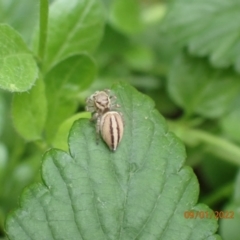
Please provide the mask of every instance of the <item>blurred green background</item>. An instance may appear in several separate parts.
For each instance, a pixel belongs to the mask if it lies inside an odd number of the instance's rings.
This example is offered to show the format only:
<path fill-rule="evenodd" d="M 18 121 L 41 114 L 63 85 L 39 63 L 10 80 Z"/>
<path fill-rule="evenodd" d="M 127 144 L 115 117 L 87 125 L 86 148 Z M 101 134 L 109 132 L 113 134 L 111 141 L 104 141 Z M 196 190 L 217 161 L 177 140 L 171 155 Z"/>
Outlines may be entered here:
<path fill-rule="evenodd" d="M 186 164 L 192 166 L 199 180 L 200 186 L 200 201 L 207 204 L 216 211 L 222 211 L 226 208 L 235 210 L 235 220 L 221 220 L 219 232 L 227 240 L 239 239 L 240 213 L 240 181 L 236 179 L 240 164 L 240 23 L 240 0 L 164 0 L 101 0 L 104 6 L 106 24 L 100 45 L 93 55 L 98 71 L 93 83 L 86 89 L 78 93 L 76 98 L 77 110 L 75 114 L 84 112 L 84 99 L 96 90 L 108 88 L 115 82 L 126 81 L 153 99 L 159 112 L 166 118 L 170 129 L 185 143 L 187 152 Z M 7 213 L 17 207 L 19 196 L 24 187 L 35 181 L 41 181 L 40 171 L 41 157 L 45 151 L 55 145 L 45 141 L 27 141 L 18 134 L 13 126 L 11 109 L 13 94 L 1 90 L 0 96 L 0 234 L 4 237 L 4 221 Z M 30 49 L 33 34 L 39 18 L 39 2 L 35 0 L 0 0 L 0 22 L 8 24 L 20 33 Z M 69 117 L 69 125 L 76 118 L 89 116 L 83 114 Z M 64 140 L 65 135 L 60 130 L 58 136 Z"/>

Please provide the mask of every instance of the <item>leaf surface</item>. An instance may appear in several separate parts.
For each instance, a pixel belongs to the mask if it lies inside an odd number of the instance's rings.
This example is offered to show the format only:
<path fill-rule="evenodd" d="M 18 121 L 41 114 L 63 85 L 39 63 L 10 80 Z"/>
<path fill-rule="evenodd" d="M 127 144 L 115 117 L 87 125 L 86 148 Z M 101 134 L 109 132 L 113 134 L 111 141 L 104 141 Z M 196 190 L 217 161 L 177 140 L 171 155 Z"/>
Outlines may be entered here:
<path fill-rule="evenodd" d="M 85 52 L 92 52 L 96 48 L 100 41 L 103 33 L 104 21 L 104 9 L 102 5 L 99 0 L 72 0 L 67 2 L 64 0 L 56 0 L 51 4 L 49 14 L 48 39 L 46 49 L 46 55 L 44 62 L 45 69 L 50 69 L 58 62 L 69 56 L 80 53 Z"/>
<path fill-rule="evenodd" d="M 20 0 L 22 1 L 8 0 L 1 0 L 0 3 L 0 22 L 6 23 L 13 27 L 13 28 L 19 32 L 24 39 L 26 43 L 29 43 L 33 33 L 34 26 L 36 25 L 37 21 L 38 20 L 36 16 L 38 15 L 39 9 L 39 5 L 38 1 Z M 27 16 L 28 17 L 23 17 L 23 16 Z"/>
<path fill-rule="evenodd" d="M 5 116 L 7 107 L 6 104 L 6 99 L 5 101 L 4 96 L 2 92 L 0 92 L 0 116 Z M 0 136 L 1 136 L 3 131 L 4 125 L 4 124 L 6 120 L 4 117 L 1 117 L 0 120 Z"/>
<path fill-rule="evenodd" d="M 42 173 L 44 184 L 32 185 L 23 194 L 20 207 L 10 215 L 7 221 L 7 232 L 11 240 L 24 239 L 38 240 L 65 239 L 77 240 L 82 239 L 120 239 L 124 240 L 140 239 L 144 240 L 149 239 L 177 239 L 181 240 L 194 239 L 221 239 L 218 235 L 214 234 L 217 229 L 217 223 L 215 219 L 190 219 L 184 218 L 184 212 L 188 210 L 197 211 L 211 211 L 208 207 L 202 204 L 196 205 L 199 191 L 197 180 L 191 168 L 183 166 L 185 159 L 185 150 L 183 145 L 177 137 L 168 131 L 164 120 L 154 108 L 154 103 L 147 97 L 141 94 L 126 84 L 117 84 L 111 89 L 117 97 L 117 101 L 121 106 L 121 111 L 123 115 L 125 124 L 124 136 L 116 152 L 111 152 L 103 141 L 96 144 L 96 135 L 94 123 L 83 118 L 75 122 L 70 132 L 69 141 L 70 155 L 62 151 L 53 149 L 46 153 L 43 163 Z"/>
<path fill-rule="evenodd" d="M 236 99 L 236 100 L 233 105 L 229 107 L 229 111 L 221 118 L 219 122 L 224 134 L 231 139 L 240 143 L 240 131 L 239 127 L 240 111 L 240 107 L 239 109 L 240 103 L 240 94 Z"/>
<path fill-rule="evenodd" d="M 143 28 L 143 21 L 141 17 L 141 13 L 138 1 L 134 0 L 116 0 L 112 2 L 110 9 L 110 21 L 114 27 L 115 27 L 124 33 L 129 34 L 135 34 L 140 32 Z"/>
<path fill-rule="evenodd" d="M 187 46 L 190 52 L 198 56 L 208 56 L 213 65 L 219 67 L 225 67 L 233 64 L 240 73 L 240 37 L 239 33 L 240 29 L 240 2 L 237 0 L 194 0 L 196 1 L 188 0 L 174 0 L 166 17 L 163 29 L 168 35 L 182 46 Z"/>
<path fill-rule="evenodd" d="M 239 212 L 240 204 L 240 172 L 239 170 L 235 183 L 235 188 L 232 201 L 227 204 L 222 212 L 222 217 L 220 220 L 220 231 L 221 235 L 224 239 L 225 240 L 238 240 L 240 235 L 240 231 L 239 227 L 240 223 L 240 210 Z"/>
<path fill-rule="evenodd" d="M 12 109 L 12 113 L 13 123 L 18 133 L 24 138 L 29 141 L 41 139 L 42 137 L 42 133 L 46 119 L 47 111 L 47 105 L 45 93 L 45 86 L 43 80 L 37 79 L 36 84 L 29 92 L 19 93 L 15 94 L 13 101 Z"/>
<path fill-rule="evenodd" d="M 228 70 L 217 70 L 208 65 L 203 59 L 195 58 L 191 57 L 186 54 L 182 54 L 177 57 L 170 70 L 168 81 L 168 90 L 171 97 L 175 102 L 185 110 L 188 115 L 195 113 L 197 113 L 210 118 L 218 117 L 224 114 L 228 109 L 230 104 L 232 103 L 239 91 L 240 86 L 239 77 L 234 71 Z"/>
<path fill-rule="evenodd" d="M 27 48 L 20 35 L 14 30 L 9 26 L 4 24 L 0 24 L 0 88 L 13 92 L 22 92 L 26 91 L 30 89 L 34 83 L 38 75 L 38 70 L 34 58 L 30 52 Z"/>

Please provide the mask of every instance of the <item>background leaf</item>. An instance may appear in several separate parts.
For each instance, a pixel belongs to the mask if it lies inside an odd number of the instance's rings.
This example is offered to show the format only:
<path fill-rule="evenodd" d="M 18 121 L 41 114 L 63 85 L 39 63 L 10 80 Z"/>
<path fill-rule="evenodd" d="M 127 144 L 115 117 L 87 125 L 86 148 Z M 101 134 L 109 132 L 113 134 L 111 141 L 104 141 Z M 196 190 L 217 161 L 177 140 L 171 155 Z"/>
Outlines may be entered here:
<path fill-rule="evenodd" d="M 236 99 L 236 100 L 233 104 L 229 109 L 228 113 L 223 116 L 224 117 L 220 119 L 220 125 L 222 129 L 224 134 L 229 138 L 239 143 L 240 143 L 240 131 L 239 127 L 240 111 L 240 107 L 239 109 L 240 103 L 240 94 Z"/>
<path fill-rule="evenodd" d="M 113 0 L 110 9 L 110 21 L 113 25 L 115 27 L 124 33 L 130 34 L 134 34 L 140 32 L 143 28 L 143 20 L 142 22 L 140 7 L 137 1 L 138 0 Z"/>
<path fill-rule="evenodd" d="M 92 52 L 100 42 L 103 33 L 104 19 L 104 10 L 100 1 L 96 0 L 70 0 L 67 5 L 65 0 L 56 0 L 51 4 L 49 14 L 48 39 L 46 49 L 46 56 L 44 60 L 45 69 L 49 69 L 53 66 L 58 62 L 71 55 L 84 52 Z M 39 35 L 37 33 L 36 37 Z"/>
<path fill-rule="evenodd" d="M 2 92 L 0 92 L 0 116 L 3 116 L 6 114 L 6 100 L 4 98 L 4 94 L 3 96 Z M 0 135 L 1 137 L 4 125 L 5 119 L 2 117 L 0 119 Z"/>
<path fill-rule="evenodd" d="M 72 116 L 66 120 L 60 125 L 53 142 L 53 147 L 61 149 L 65 151 L 68 151 L 68 138 L 69 132 L 72 126 L 75 121 L 81 118 L 86 118 L 90 119 L 91 117 L 91 113 L 89 112 L 80 112 L 82 113 L 78 113 Z"/>
<path fill-rule="evenodd" d="M 36 85 L 28 92 L 23 93 L 19 94 L 15 94 L 13 101 L 12 110 L 13 123 L 16 129 L 21 136 L 27 140 L 31 141 L 33 140 L 42 139 L 42 133 L 45 123 L 47 111 L 47 105 L 45 93 L 45 89 L 44 82 L 40 79 L 36 81 Z"/>
<path fill-rule="evenodd" d="M 240 29 L 240 2 L 237 0 L 227 0 L 229 1 L 221 0 L 198 0 L 194 1 L 190 0 L 178 0 L 172 2 L 172 5 L 165 20 L 165 24 L 163 28 L 170 36 L 183 46 L 187 46 L 190 52 L 198 56 L 209 56 L 211 62 L 214 66 L 223 67 L 234 65 L 236 70 L 240 72 L 240 35 L 238 34 Z"/>
<path fill-rule="evenodd" d="M 154 63 L 154 55 L 150 48 L 145 48 L 145 47 L 140 45 L 138 46 L 137 47 L 136 45 L 131 48 L 128 49 L 124 54 L 124 58 L 126 63 L 133 69 L 137 71 L 141 71 L 144 72 L 148 71 L 153 67 Z"/>
<path fill-rule="evenodd" d="M 234 110 L 222 119 L 222 124 L 221 124 L 225 133 L 232 138 L 232 139 L 237 141 L 240 142 L 240 129 L 238 128 L 239 124 L 240 114 L 240 110 L 239 108 Z"/>
<path fill-rule="evenodd" d="M 227 183 L 234 181 L 238 170 L 235 165 L 222 161 L 222 159 L 211 154 L 212 153 L 207 153 L 208 148 L 209 149 L 214 149 L 214 147 L 209 144 L 206 148 L 206 152 L 203 157 L 202 161 L 200 162 L 198 170 L 203 172 L 205 178 L 204 180 L 207 185 L 207 188 L 211 191 L 215 189 L 221 188 L 221 186 L 223 186 Z M 214 170 L 218 172 L 218 174 L 213 174 Z"/>
<path fill-rule="evenodd" d="M 38 20 L 36 16 L 38 15 L 38 10 L 39 2 L 37 1 L 21 0 L 22 1 L 10 0 L 0 0 L 0 22 L 9 24 L 11 26 L 21 34 L 26 43 L 30 42 L 32 36 L 33 30 Z M 23 17 L 23 16 L 27 16 L 28 17 Z"/>
<path fill-rule="evenodd" d="M 240 172 L 239 170 L 236 180 L 235 185 L 235 189 L 232 201 L 226 205 L 224 209 L 224 213 L 232 211 L 234 213 L 233 218 L 228 219 L 227 217 L 220 219 L 220 227 L 221 225 L 220 231 L 222 236 L 224 240 L 238 240 L 240 235 L 240 231 L 239 227 L 240 223 L 240 210 L 239 212 L 240 206 Z"/>
<path fill-rule="evenodd" d="M 8 163 L 6 165 L 3 169 L 4 172 L 0 175 L 1 181 L 0 187 L 1 189 L 1 196 L 0 194 L 1 204 L 0 211 L 3 216 L 1 216 L 0 221 L 3 221 L 0 226 L 4 226 L 4 221 L 7 215 L 12 209 L 17 207 L 19 196 L 25 187 L 34 181 L 40 181 L 40 177 L 39 170 L 41 162 L 41 155 L 39 151 L 35 151 L 35 155 L 26 157 L 22 159 L 17 164 L 15 161 L 15 166 L 13 166 L 13 162 L 11 162 L 12 166 Z M 8 176 L 11 175 L 11 178 Z"/>
<path fill-rule="evenodd" d="M 76 110 L 78 104 L 77 97 L 78 99 L 78 94 L 84 90 L 91 84 L 95 77 L 96 71 L 96 67 L 94 61 L 87 55 L 83 54 L 69 57 L 58 64 L 47 74 L 45 79 L 46 87 L 46 95 L 48 103 L 48 112 L 46 124 L 46 137 L 48 141 L 52 141 L 60 124 L 66 119 L 72 115 Z"/>
<path fill-rule="evenodd" d="M 169 72 L 168 85 L 168 90 L 170 95 L 175 102 L 185 110 L 187 114 L 197 113 L 207 117 L 218 117 L 225 113 L 228 109 L 230 104 L 231 104 L 238 93 L 240 88 L 239 75 L 230 70 L 217 70 L 209 66 L 203 59 L 193 58 L 185 54 L 181 54 L 173 64 Z"/>
<path fill-rule="evenodd" d="M 10 239 L 93 239 L 154 239 L 177 239 L 181 240 L 188 239 L 221 239 L 213 233 L 217 230 L 217 223 L 215 219 L 184 219 L 184 212 L 188 210 L 199 211 L 211 211 L 208 207 L 202 204 L 196 205 L 198 194 L 198 182 L 190 167 L 183 167 L 185 156 L 185 150 L 180 140 L 168 131 L 164 120 L 154 108 L 153 102 L 147 97 L 139 93 L 125 83 L 113 87 L 112 91 L 117 96 L 124 118 L 125 130 L 122 142 L 115 153 L 111 152 L 102 140 L 97 146 L 95 139 L 95 125 L 88 120 L 76 121 L 71 130 L 69 140 L 70 156 L 63 151 L 52 149 L 45 155 L 43 165 L 42 174 L 45 185 L 40 184 L 32 186 L 25 191 L 22 197 L 21 207 L 10 215 L 7 222 L 7 232 Z"/>
<path fill-rule="evenodd" d="M 19 34 L 9 26 L 1 23 L 0 28 L 0 67 L 1 65 L 0 72 L 0 87 L 6 90 L 13 92 L 21 92 L 26 91 L 31 88 L 34 83 L 36 79 L 38 74 L 38 70 L 35 62 L 30 52 L 27 48 L 25 44 Z"/>

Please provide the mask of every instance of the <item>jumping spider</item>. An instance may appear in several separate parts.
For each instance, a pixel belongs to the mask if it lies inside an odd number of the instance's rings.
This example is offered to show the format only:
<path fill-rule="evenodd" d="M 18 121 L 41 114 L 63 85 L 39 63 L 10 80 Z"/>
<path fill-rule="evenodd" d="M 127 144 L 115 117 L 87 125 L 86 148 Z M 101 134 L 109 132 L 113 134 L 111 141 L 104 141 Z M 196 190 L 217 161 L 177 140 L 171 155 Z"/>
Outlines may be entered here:
<path fill-rule="evenodd" d="M 97 91 L 86 99 L 86 111 L 92 112 L 92 116 L 91 120 L 96 121 L 97 143 L 98 143 L 98 137 L 100 133 L 103 139 L 107 144 L 112 151 L 115 151 L 122 138 L 123 134 L 124 126 L 122 116 L 122 114 L 113 110 L 121 106 L 115 103 L 116 97 L 110 94 L 110 90 L 104 90 L 102 91 Z"/>

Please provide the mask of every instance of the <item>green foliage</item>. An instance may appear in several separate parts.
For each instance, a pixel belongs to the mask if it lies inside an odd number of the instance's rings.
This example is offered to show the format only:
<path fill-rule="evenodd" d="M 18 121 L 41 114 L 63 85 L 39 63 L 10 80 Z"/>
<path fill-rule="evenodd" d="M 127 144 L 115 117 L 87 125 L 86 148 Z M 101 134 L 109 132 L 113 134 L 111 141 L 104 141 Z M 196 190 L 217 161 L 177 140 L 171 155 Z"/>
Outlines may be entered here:
<path fill-rule="evenodd" d="M 220 224 L 221 228 L 220 229 L 222 235 L 224 239 L 225 240 L 237 240 L 239 239 L 240 231 L 239 227 L 240 221 L 240 214 L 239 210 L 240 204 L 240 187 L 239 189 L 240 183 L 240 172 L 239 170 L 235 184 L 235 188 L 232 201 L 225 206 L 224 211 L 224 212 L 228 212 L 231 213 L 231 218 L 233 215 L 233 218 L 227 219 L 229 218 L 225 218 L 221 219 Z"/>
<path fill-rule="evenodd" d="M 228 113 L 225 115 L 223 117 L 220 122 L 220 124 L 224 133 L 225 134 L 231 139 L 236 141 L 236 142 L 240 143 L 240 131 L 239 127 L 240 111 L 239 107 L 240 101 L 240 94 L 238 97 L 231 108 L 230 108 Z"/>
<path fill-rule="evenodd" d="M 110 20 L 112 24 L 122 31 L 128 34 L 136 33 L 141 31 L 143 27 L 143 21 L 142 23 L 140 8 L 138 3 L 137 0 L 115 0 L 117 1 L 113 1 L 111 6 L 110 13 Z"/>
<path fill-rule="evenodd" d="M 183 54 L 177 58 L 170 70 L 168 85 L 169 93 L 174 101 L 186 111 L 186 114 L 192 115 L 194 113 L 198 113 L 203 116 L 212 118 L 222 116 L 228 109 L 230 104 L 236 97 L 240 90 L 240 86 L 239 75 L 230 70 L 216 70 L 211 67 L 201 59 L 193 58 Z"/>
<path fill-rule="evenodd" d="M 127 49 L 124 55 L 124 58 L 127 64 L 133 69 L 137 71 L 147 71 L 151 69 L 154 63 L 154 56 L 151 50 L 152 49 L 147 48 L 144 46 L 139 45 L 128 49 Z"/>
<path fill-rule="evenodd" d="M 16 238 L 23 239 L 20 225 L 27 228 L 32 239 L 42 240 L 50 228 L 56 239 L 79 239 L 79 235 L 65 236 L 79 229 L 84 238 L 99 239 L 103 238 L 116 239 L 154 239 L 162 233 L 160 239 L 221 239 L 219 235 L 213 235 L 217 227 L 215 220 L 206 218 L 184 219 L 184 210 L 212 212 L 206 205 L 219 212 L 228 209 L 233 209 L 236 219 L 220 219 L 219 233 L 227 240 L 239 239 L 238 218 L 239 199 L 233 190 L 237 193 L 240 185 L 236 177 L 240 164 L 239 100 L 240 96 L 240 40 L 239 36 L 240 22 L 240 6 L 238 0 L 173 0 L 169 1 L 147 0 L 41 0 L 37 1 L 21 0 L 0 0 L 0 89 L 0 158 L 0 238 L 6 237 L 4 223 L 8 212 L 12 212 L 7 225 L 10 234 L 19 233 Z M 80 118 L 90 118 L 91 113 L 85 113 L 85 99 L 96 91 L 108 88 L 117 82 L 123 82 L 113 88 L 125 122 L 124 137 L 116 153 L 111 153 L 105 143 L 96 144 L 95 123 Z M 50 150 L 45 156 L 42 171 L 45 184 L 41 183 L 40 175 L 41 156 L 53 146 L 60 150 Z M 36 182 L 22 196 L 22 205 L 14 213 L 21 192 L 28 184 Z M 156 107 L 155 111 L 151 100 L 130 88 L 129 83 L 152 98 Z M 184 166 L 185 153 L 181 141 L 185 143 L 187 151 L 186 165 L 192 166 L 197 175 L 198 182 L 190 167 Z M 167 130 L 165 122 L 158 112 L 163 115 L 169 127 L 181 140 Z M 200 201 L 207 205 L 196 204 L 200 192 Z M 92 237 L 98 230 L 101 235 Z"/>
<path fill-rule="evenodd" d="M 103 8 L 99 2 L 95 0 L 70 0 L 67 5 L 65 0 L 55 0 L 49 10 L 49 15 L 48 38 L 46 49 L 46 54 L 43 65 L 46 70 L 50 69 L 60 61 L 74 54 L 85 52 L 92 52 L 96 47 L 98 45 L 103 33 L 104 15 Z M 37 32 L 35 39 L 37 39 L 39 33 Z"/>
<path fill-rule="evenodd" d="M 0 116 L 4 116 L 6 112 L 6 108 L 5 104 L 6 105 L 4 97 L 2 93 L 0 91 Z M 3 130 L 4 124 L 4 120 L 5 120 L 4 118 L 0 118 L 0 135 L 1 135 Z"/>
<path fill-rule="evenodd" d="M 67 151 L 68 151 L 68 143 L 67 145 L 68 135 L 70 130 L 72 126 L 75 121 L 81 118 L 88 118 L 88 120 L 91 116 L 92 115 L 88 112 L 82 112 L 77 114 L 76 114 L 72 116 L 63 122 L 59 127 L 54 139 L 53 144 L 54 147 L 57 148 Z"/>
<path fill-rule="evenodd" d="M 0 4 L 2 13 L 0 21 L 9 23 L 22 34 L 25 40 L 29 41 L 34 31 L 33 44 L 39 55 L 34 57 L 19 34 L 9 26 L 5 24 L 0 25 L 0 57 L 1 61 L 0 76 L 0 87 L 8 91 L 23 92 L 15 94 L 11 104 L 11 96 L 5 92 L 0 92 L 0 108 L 1 118 L 0 123 L 1 145 L 0 158 L 0 235 L 3 234 L 3 225 L 7 212 L 15 207 L 20 193 L 25 186 L 34 181 L 39 181 L 38 174 L 40 158 L 44 151 L 56 143 L 61 143 L 65 147 L 67 139 L 66 129 L 70 129 L 70 125 L 58 131 L 59 126 L 74 114 L 78 107 L 85 97 L 81 93 L 91 85 L 96 75 L 96 65 L 93 57 L 87 54 L 94 50 L 99 43 L 103 33 L 104 21 L 104 10 L 99 1 L 94 0 L 88 1 L 72 1 L 68 4 L 64 1 L 55 1 L 50 8 L 49 22 L 46 18 L 48 14 L 48 1 L 41 1 L 39 9 L 35 2 L 23 7 L 18 2 L 1 0 Z M 41 10 L 40 31 L 30 28 L 31 32 L 27 28 L 34 25 L 37 30 L 36 10 Z M 29 14 L 29 18 L 22 17 L 26 12 L 34 10 Z M 38 39 L 39 35 L 41 40 L 40 46 L 38 46 Z M 58 141 L 54 136 L 58 132 Z M 21 15 L 21 21 L 17 20 Z M 28 20 L 27 24 L 24 19 Z"/>
<path fill-rule="evenodd" d="M 16 129 L 22 137 L 29 141 L 34 140 L 42 139 L 42 134 L 46 118 L 47 109 L 47 105 L 45 93 L 45 89 L 44 82 L 40 79 L 36 81 L 36 85 L 32 87 L 32 89 L 28 92 L 21 93 L 14 96 L 12 110 L 13 123 Z"/>
<path fill-rule="evenodd" d="M 20 0 L 22 1 L 8 0 L 0 0 L 0 22 L 2 22 L 6 23 L 10 25 L 16 30 L 20 33 L 24 40 L 28 43 L 30 43 L 32 32 L 33 27 L 35 26 L 38 20 L 36 17 L 38 14 L 38 1 Z M 27 16 L 28 17 L 23 17 L 23 16 Z"/>
<path fill-rule="evenodd" d="M 96 67 L 94 62 L 89 56 L 85 55 L 74 55 L 64 60 L 58 64 L 54 66 L 51 70 L 46 76 L 46 95 L 48 103 L 48 114 L 46 124 L 46 136 L 47 140 L 52 140 L 58 128 L 60 123 L 72 115 L 76 110 L 77 106 L 77 102 L 76 100 L 79 93 L 87 88 L 91 84 L 94 79 L 96 72 Z"/>
<path fill-rule="evenodd" d="M 38 73 L 37 69 L 36 64 L 30 52 L 27 48 L 20 35 L 10 27 L 4 24 L 0 24 L 0 52 L 1 56 L 0 61 L 0 88 L 13 92 L 22 92 L 30 89 L 34 83 L 37 77 Z"/>
<path fill-rule="evenodd" d="M 224 67 L 233 65 L 239 73 L 240 71 L 240 59 L 239 55 L 240 47 L 239 43 L 240 39 L 239 33 L 240 25 L 240 2 L 237 0 L 230 0 L 226 1 L 224 0 L 198 0 L 194 1 L 190 0 L 180 0 L 178 1 L 173 1 L 166 18 L 164 28 L 166 32 L 182 46 L 187 46 L 191 53 L 198 56 L 208 56 L 213 65 L 219 67 Z"/>
<path fill-rule="evenodd" d="M 210 219 L 204 222 L 200 219 L 184 219 L 184 212 L 188 210 L 199 211 L 211 211 L 208 207 L 202 204 L 196 205 L 198 194 L 198 182 L 191 169 L 183 166 L 185 158 L 185 151 L 183 145 L 173 134 L 168 132 L 165 121 L 155 109 L 152 101 L 125 84 L 113 86 L 113 93 L 117 96 L 125 122 L 125 132 L 123 140 L 115 153 L 109 151 L 108 147 L 102 142 L 97 146 L 95 139 L 95 128 L 92 122 L 85 120 L 76 121 L 70 132 L 69 140 L 70 156 L 62 151 L 53 149 L 46 153 L 43 163 L 42 175 L 45 185 L 34 185 L 24 191 L 21 201 L 21 208 L 12 213 L 7 222 L 7 233 L 11 239 L 107 239 L 151 239 L 153 233 L 155 238 L 168 239 L 195 239 L 218 239 L 214 233 L 218 227 L 215 219 Z"/>

